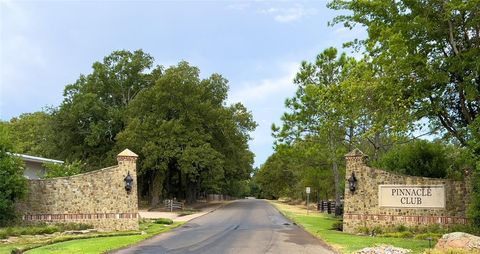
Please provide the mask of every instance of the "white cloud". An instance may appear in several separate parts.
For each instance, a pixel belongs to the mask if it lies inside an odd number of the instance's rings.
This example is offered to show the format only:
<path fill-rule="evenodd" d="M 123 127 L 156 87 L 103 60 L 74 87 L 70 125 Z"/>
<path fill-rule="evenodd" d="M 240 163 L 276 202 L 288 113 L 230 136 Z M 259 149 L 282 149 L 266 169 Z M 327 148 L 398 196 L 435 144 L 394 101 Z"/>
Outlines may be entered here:
<path fill-rule="evenodd" d="M 254 103 L 255 102 L 267 101 L 273 97 L 277 97 L 281 96 L 286 97 L 292 95 L 296 88 L 293 84 L 293 79 L 299 68 L 299 63 L 293 63 L 282 64 L 280 68 L 281 76 L 277 77 L 244 82 L 237 87 L 230 95 L 229 101 L 232 102 Z"/>
<path fill-rule="evenodd" d="M 1 15 L 12 21 L 17 27 L 19 26 L 23 27 L 27 26 L 30 22 L 30 20 L 25 10 L 15 2 L 12 0 L 0 0 L 0 11 Z"/>
<path fill-rule="evenodd" d="M 316 9 L 312 8 L 306 8 L 302 5 L 298 4 L 294 6 L 289 8 L 274 8 L 274 7 L 262 10 L 261 13 L 262 13 L 273 16 L 274 20 L 281 23 L 287 23 L 299 20 L 302 18 L 314 15 L 315 15 L 319 12 Z"/>
<path fill-rule="evenodd" d="M 246 2 L 238 2 L 230 4 L 225 8 L 233 10 L 242 11 L 248 8 L 249 6 L 250 8 L 250 3 Z"/>

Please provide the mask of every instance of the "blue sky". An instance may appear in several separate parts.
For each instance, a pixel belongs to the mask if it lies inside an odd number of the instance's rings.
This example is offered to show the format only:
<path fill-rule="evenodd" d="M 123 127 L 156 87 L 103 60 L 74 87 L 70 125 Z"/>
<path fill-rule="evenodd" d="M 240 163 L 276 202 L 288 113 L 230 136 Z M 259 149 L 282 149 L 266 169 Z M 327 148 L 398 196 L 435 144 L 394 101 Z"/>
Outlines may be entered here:
<path fill-rule="evenodd" d="M 284 110 L 284 99 L 294 96 L 295 86 L 292 81 L 302 59 L 312 61 L 319 52 L 330 46 L 341 48 L 343 42 L 366 36 L 362 29 L 348 30 L 341 26 L 329 27 L 326 23 L 340 12 L 327 9 L 325 1 L 84 1 L 24 1 L 0 0 L 0 119 L 8 120 L 23 113 L 38 111 L 47 106 L 58 106 L 62 100 L 64 86 L 74 82 L 82 74 L 90 74 L 92 62 L 98 61 L 115 50 L 131 50 L 142 49 L 153 56 L 158 64 L 169 66 L 184 60 L 200 68 L 203 78 L 218 72 L 230 81 L 229 102 L 241 102 L 251 110 L 259 126 L 252 136 L 250 148 L 256 154 L 255 165 L 261 165 L 272 152 L 273 140 L 270 129 L 272 123 L 279 123 Z"/>

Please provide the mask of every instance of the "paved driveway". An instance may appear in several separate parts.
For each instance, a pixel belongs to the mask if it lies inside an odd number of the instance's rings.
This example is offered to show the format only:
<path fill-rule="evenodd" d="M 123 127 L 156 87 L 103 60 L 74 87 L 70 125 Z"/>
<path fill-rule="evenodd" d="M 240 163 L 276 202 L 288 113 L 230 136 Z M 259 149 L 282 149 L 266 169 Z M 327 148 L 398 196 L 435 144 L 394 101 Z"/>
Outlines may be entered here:
<path fill-rule="evenodd" d="M 335 253 L 326 244 L 312 236 L 285 218 L 267 202 L 262 200 L 237 200 L 201 217 L 194 219 L 180 227 L 171 231 L 157 236 L 132 247 L 115 252 L 116 253 L 189 253 L 244 253 L 248 254 L 263 253 L 283 253 L 287 254 L 308 253 L 317 253 L 326 254 Z"/>

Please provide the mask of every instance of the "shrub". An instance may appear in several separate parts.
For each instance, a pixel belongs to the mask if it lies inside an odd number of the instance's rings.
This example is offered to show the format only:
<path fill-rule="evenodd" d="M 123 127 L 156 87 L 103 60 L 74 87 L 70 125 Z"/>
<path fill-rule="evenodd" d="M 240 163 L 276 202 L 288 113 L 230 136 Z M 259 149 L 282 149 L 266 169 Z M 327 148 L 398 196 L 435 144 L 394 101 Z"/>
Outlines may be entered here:
<path fill-rule="evenodd" d="M 93 225 L 82 223 L 62 223 L 58 224 L 55 224 L 59 229 L 60 232 L 71 230 L 81 230 L 92 229 L 93 227 Z"/>
<path fill-rule="evenodd" d="M 385 229 L 383 227 L 379 226 L 375 226 L 371 231 L 370 234 L 374 235 L 381 234 L 385 232 Z"/>
<path fill-rule="evenodd" d="M 448 227 L 448 232 L 463 232 L 475 235 L 479 235 L 480 237 L 480 228 L 475 225 L 471 224 L 465 225 L 459 224 L 455 224 Z"/>
<path fill-rule="evenodd" d="M 384 155 L 378 163 L 382 168 L 403 174 L 415 176 L 433 177 L 442 178 L 446 176 L 448 163 L 446 153 L 443 145 L 439 143 L 433 143 L 423 140 L 417 140 L 395 147 Z"/>
<path fill-rule="evenodd" d="M 404 225 L 397 225 L 395 228 L 395 232 L 404 232 L 408 230 L 408 228 Z"/>
<path fill-rule="evenodd" d="M 439 224 L 433 224 L 429 225 L 409 227 L 403 225 L 399 225 L 387 227 L 376 227 L 372 228 L 366 227 L 358 227 L 357 232 L 367 235 L 381 235 L 387 237 L 405 238 L 409 238 L 424 239 L 431 238 L 435 240 L 439 239 L 444 234 L 452 232 L 463 232 L 475 235 L 480 235 L 480 229 L 473 225 L 454 224 L 447 226 L 443 226 Z"/>
<path fill-rule="evenodd" d="M 358 233 L 367 235 L 368 233 L 369 235 L 370 230 L 369 228 L 365 226 L 360 226 L 362 227 L 358 227 L 356 230 Z"/>
<path fill-rule="evenodd" d="M 448 145 L 438 142 L 431 142 L 424 140 L 415 140 L 408 143 L 396 146 L 381 157 L 379 161 L 374 162 L 374 166 L 380 167 L 390 171 L 408 175 L 439 178 L 449 178 L 457 180 L 462 180 L 464 175 L 464 171 L 473 169 L 475 166 L 475 158 L 473 154 L 466 149 L 452 145 Z"/>
<path fill-rule="evenodd" d="M 385 229 L 379 226 L 378 226 L 371 228 L 363 226 L 357 228 L 357 232 L 362 233 L 360 234 L 371 235 L 376 235 L 381 234 L 385 232 Z"/>
<path fill-rule="evenodd" d="M 480 234 L 480 160 L 477 166 L 477 170 L 473 175 L 471 181 L 472 187 L 471 200 L 468 212 L 468 215 L 477 229 L 477 233 Z"/>
<path fill-rule="evenodd" d="M 444 227 L 443 227 L 439 224 L 430 224 L 424 227 L 419 227 L 419 232 L 428 233 L 443 233 L 448 232 L 448 228 Z"/>
<path fill-rule="evenodd" d="M 174 222 L 170 219 L 166 218 L 158 218 L 160 219 L 156 219 L 154 222 L 154 223 L 159 224 L 167 224 L 169 225 L 173 223 Z"/>
<path fill-rule="evenodd" d="M 334 223 L 333 223 L 331 228 L 330 229 L 339 231 L 343 231 L 343 223 L 342 221 L 338 221 Z"/>
<path fill-rule="evenodd" d="M 381 234 L 381 236 L 387 237 L 400 238 L 411 238 L 413 237 L 413 233 L 409 231 L 403 231 L 399 232 L 394 232 Z"/>
<path fill-rule="evenodd" d="M 38 228 L 37 230 L 33 230 L 32 233 L 35 234 L 51 234 L 60 231 L 58 227 L 56 226 L 45 226 L 47 227 Z"/>
<path fill-rule="evenodd" d="M 23 176 L 23 164 L 21 160 L 8 153 L 12 148 L 11 143 L 10 143 L 5 125 L 0 124 L 0 226 L 5 226 L 13 221 L 16 217 L 14 206 L 15 201 L 24 197 L 27 191 L 27 181 Z"/>
<path fill-rule="evenodd" d="M 418 234 L 413 238 L 423 240 L 428 240 L 430 238 L 435 241 L 436 241 L 441 238 L 443 234 L 441 233 L 421 233 L 423 234 Z"/>
<path fill-rule="evenodd" d="M 0 238 L 6 238 L 10 236 L 30 235 L 51 234 L 57 232 L 61 232 L 69 230 L 81 230 L 90 229 L 94 227 L 88 224 L 80 223 L 67 223 L 65 224 L 58 224 L 52 225 L 42 224 L 38 224 L 34 226 L 16 227 L 9 227 L 0 229 Z"/>
<path fill-rule="evenodd" d="M 78 160 L 71 162 L 68 162 L 68 161 L 63 164 L 53 163 L 44 163 L 43 166 L 47 169 L 46 174 L 42 177 L 45 178 L 50 178 L 59 177 L 70 176 L 78 174 L 82 172 L 86 171 L 84 167 L 84 163 Z"/>

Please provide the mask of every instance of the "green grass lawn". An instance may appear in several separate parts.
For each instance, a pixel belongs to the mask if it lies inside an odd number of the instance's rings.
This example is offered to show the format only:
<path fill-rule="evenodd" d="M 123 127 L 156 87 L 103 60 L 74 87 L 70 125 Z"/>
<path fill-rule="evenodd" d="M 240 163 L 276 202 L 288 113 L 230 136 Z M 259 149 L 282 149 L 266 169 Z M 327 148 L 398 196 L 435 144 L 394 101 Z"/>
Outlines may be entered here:
<path fill-rule="evenodd" d="M 45 246 L 25 252 L 31 254 L 50 253 L 101 253 L 119 248 L 138 242 L 147 238 L 147 235 L 135 235 L 131 236 L 107 237 L 85 239 L 68 241 Z"/>
<path fill-rule="evenodd" d="M 98 233 L 90 235 L 59 236 L 35 241 L 22 241 L 17 243 L 7 244 L 0 244 L 0 254 L 10 254 L 12 250 L 16 248 L 23 249 L 35 248 L 24 253 L 103 253 L 103 252 L 119 248 L 139 242 L 155 235 L 169 230 L 181 225 L 185 222 L 177 222 L 170 225 L 161 224 L 157 224 L 152 221 L 149 221 L 140 223 L 140 229 L 146 232 L 146 234 L 142 235 L 137 231 L 104 233 Z"/>
<path fill-rule="evenodd" d="M 146 230 L 144 231 L 148 234 L 141 235 L 119 236 L 74 240 L 53 244 L 30 250 L 24 253 L 33 254 L 54 253 L 59 254 L 66 253 L 71 253 L 94 254 L 101 253 L 134 244 L 160 233 L 170 230 L 183 224 L 183 222 L 176 222 L 170 225 L 150 223 L 145 224 Z"/>
<path fill-rule="evenodd" d="M 16 248 L 29 247 L 39 246 L 37 245 L 39 244 L 19 244 L 15 243 L 17 244 L 0 244 L 0 254 L 11 254 L 12 250 Z"/>
<path fill-rule="evenodd" d="M 349 234 L 334 230 L 331 230 L 333 224 L 339 220 L 328 214 L 314 212 L 307 215 L 305 210 L 301 210 L 297 207 L 284 204 L 277 202 L 272 202 L 282 213 L 312 234 L 322 239 L 343 253 L 349 253 L 366 247 L 370 247 L 380 245 L 391 245 L 412 250 L 412 253 L 422 253 L 427 248 L 429 248 L 429 244 L 427 240 L 408 239 L 384 237 L 375 237 L 355 235 Z"/>
<path fill-rule="evenodd" d="M 40 238 L 31 238 L 21 239 L 17 242 L 9 244 L 0 244 L 0 254 L 11 254 L 12 250 L 16 249 L 24 251 L 31 249 L 56 243 L 80 239 L 95 238 L 118 237 L 123 236 L 127 236 L 140 235 L 140 231 L 128 231 L 126 232 L 116 232 L 96 233 L 76 235 L 52 235 Z"/>

